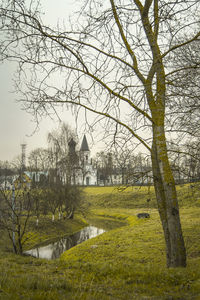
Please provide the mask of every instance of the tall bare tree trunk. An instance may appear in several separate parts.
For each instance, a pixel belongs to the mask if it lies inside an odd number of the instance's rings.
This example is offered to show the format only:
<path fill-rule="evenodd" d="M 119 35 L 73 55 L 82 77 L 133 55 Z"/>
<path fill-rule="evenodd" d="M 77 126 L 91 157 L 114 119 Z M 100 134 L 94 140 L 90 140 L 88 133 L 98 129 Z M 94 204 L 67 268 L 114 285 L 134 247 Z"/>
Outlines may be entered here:
<path fill-rule="evenodd" d="M 154 126 L 153 133 L 152 156 L 152 165 L 155 191 L 157 200 L 158 208 L 163 228 L 166 246 L 167 267 L 186 267 L 186 252 L 182 232 L 180 220 L 178 203 L 174 179 L 168 159 L 167 150 L 163 126 Z"/>

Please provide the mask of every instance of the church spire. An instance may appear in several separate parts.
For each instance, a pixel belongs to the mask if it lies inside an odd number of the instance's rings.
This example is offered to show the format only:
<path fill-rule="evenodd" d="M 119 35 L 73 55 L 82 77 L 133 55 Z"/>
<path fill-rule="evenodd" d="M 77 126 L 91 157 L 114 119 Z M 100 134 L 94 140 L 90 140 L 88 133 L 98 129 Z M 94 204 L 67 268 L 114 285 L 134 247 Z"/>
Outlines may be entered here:
<path fill-rule="evenodd" d="M 90 151 L 88 145 L 87 140 L 85 135 L 84 135 L 81 146 L 80 151 Z"/>

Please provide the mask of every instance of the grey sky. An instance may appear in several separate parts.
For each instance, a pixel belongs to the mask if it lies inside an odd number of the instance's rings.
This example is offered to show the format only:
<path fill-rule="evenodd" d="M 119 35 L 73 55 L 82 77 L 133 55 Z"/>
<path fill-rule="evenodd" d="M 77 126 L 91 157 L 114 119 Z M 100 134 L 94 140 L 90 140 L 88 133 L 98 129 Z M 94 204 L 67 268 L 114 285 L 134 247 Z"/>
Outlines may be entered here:
<path fill-rule="evenodd" d="M 5 63 L 0 66 L 0 137 L 1 141 L 0 152 L 0 160 L 12 160 L 17 155 L 19 155 L 21 150 L 20 145 L 23 141 L 27 143 L 27 154 L 33 149 L 39 147 L 46 147 L 46 140 L 47 132 L 59 126 L 59 122 L 55 118 L 54 122 L 48 118 L 42 121 L 37 132 L 33 134 L 36 126 L 32 120 L 32 116 L 20 109 L 20 104 L 15 101 L 16 97 L 14 90 L 12 79 L 15 68 L 13 64 L 9 63 Z M 78 3 L 77 1 L 67 0 L 40 0 L 45 12 L 44 18 L 47 23 L 54 25 L 57 25 L 58 18 L 61 23 L 66 18 L 68 18 L 69 14 L 76 10 Z M 70 111 L 63 111 L 61 115 L 62 120 L 74 127 L 75 125 Z"/>

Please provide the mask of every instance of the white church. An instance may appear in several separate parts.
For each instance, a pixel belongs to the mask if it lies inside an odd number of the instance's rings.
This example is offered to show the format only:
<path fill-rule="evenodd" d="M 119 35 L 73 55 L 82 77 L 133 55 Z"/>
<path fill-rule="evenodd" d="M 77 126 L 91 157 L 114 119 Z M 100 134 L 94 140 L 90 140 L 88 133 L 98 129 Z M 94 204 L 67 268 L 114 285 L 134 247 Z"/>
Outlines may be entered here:
<path fill-rule="evenodd" d="M 76 148 L 76 143 L 72 138 L 68 144 L 69 148 L 69 152 L 68 156 L 69 160 L 69 166 L 70 164 L 69 171 L 70 176 L 68 176 L 68 181 L 73 185 L 92 186 L 104 186 L 130 184 L 148 184 L 150 179 L 146 177 L 142 178 L 141 174 L 147 170 L 141 170 L 136 167 L 134 171 L 135 175 L 130 176 L 130 174 L 124 173 L 122 169 L 115 167 L 109 175 L 101 174 L 101 171 L 97 169 L 96 165 L 93 164 L 93 162 L 87 140 L 85 135 L 84 135 L 80 149 L 77 153 Z"/>
<path fill-rule="evenodd" d="M 79 152 L 79 157 L 76 153 L 75 146 L 76 148 L 76 143 L 73 139 L 73 138 L 69 141 L 68 146 L 69 144 L 69 155 L 71 162 L 72 167 L 71 170 L 71 184 L 80 185 L 87 185 L 85 186 L 92 185 L 97 185 L 97 169 L 93 166 L 92 161 L 91 154 L 86 137 L 85 135 L 84 135 L 81 146 Z"/>

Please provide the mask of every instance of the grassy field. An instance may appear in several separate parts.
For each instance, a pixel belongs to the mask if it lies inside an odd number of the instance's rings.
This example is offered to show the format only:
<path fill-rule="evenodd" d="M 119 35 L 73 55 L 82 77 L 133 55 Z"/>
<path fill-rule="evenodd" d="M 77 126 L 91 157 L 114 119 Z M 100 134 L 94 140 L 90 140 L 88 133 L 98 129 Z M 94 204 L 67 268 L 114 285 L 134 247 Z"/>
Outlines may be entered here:
<path fill-rule="evenodd" d="M 85 221 L 109 230 L 102 235 L 87 241 L 67 251 L 58 259 L 50 261 L 28 257 L 22 257 L 12 254 L 5 246 L 6 240 L 0 242 L 1 251 L 0 266 L 1 270 L 0 277 L 0 299 L 86 299 L 91 300 L 106 299 L 110 300 L 119 299 L 177 299 L 181 300 L 194 299 L 200 299 L 200 194 L 198 184 L 193 187 L 187 185 L 177 188 L 179 199 L 182 224 L 187 251 L 188 265 L 186 269 L 165 269 L 165 249 L 162 230 L 157 210 L 153 188 L 141 187 L 128 188 L 122 192 L 123 188 L 103 187 L 85 188 Z M 66 232 L 73 232 L 85 225 L 80 215 L 73 221 L 69 220 L 55 227 L 49 224 L 47 220 L 42 220 L 40 229 L 41 235 L 32 229 L 30 243 L 25 247 L 29 248 L 33 245 L 47 239 L 51 239 Z M 137 220 L 138 212 L 150 212 L 150 219 Z"/>

